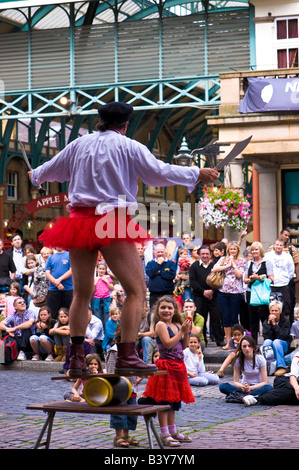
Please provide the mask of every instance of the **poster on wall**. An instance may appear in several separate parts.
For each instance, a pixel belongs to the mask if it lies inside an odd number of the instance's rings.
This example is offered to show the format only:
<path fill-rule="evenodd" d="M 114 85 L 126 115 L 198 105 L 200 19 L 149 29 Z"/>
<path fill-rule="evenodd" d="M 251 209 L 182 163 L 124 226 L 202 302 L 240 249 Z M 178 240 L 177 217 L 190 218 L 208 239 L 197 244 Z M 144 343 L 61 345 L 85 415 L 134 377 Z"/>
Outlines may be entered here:
<path fill-rule="evenodd" d="M 244 97 L 239 106 L 239 112 L 242 113 L 268 112 L 273 111 L 290 111 L 299 110 L 299 77 L 294 78 L 248 78 L 248 89 L 247 89 Z"/>

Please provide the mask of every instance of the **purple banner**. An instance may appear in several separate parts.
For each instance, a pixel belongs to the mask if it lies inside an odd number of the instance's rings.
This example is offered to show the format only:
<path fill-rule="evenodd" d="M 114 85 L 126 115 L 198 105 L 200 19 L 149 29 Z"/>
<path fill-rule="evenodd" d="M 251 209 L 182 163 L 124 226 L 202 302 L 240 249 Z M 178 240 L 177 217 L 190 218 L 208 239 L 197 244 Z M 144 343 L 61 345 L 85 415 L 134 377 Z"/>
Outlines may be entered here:
<path fill-rule="evenodd" d="M 242 113 L 267 112 L 272 111 L 288 111 L 299 110 L 299 77 L 297 78 L 248 78 L 248 88 L 242 101 L 239 106 L 239 112 Z"/>

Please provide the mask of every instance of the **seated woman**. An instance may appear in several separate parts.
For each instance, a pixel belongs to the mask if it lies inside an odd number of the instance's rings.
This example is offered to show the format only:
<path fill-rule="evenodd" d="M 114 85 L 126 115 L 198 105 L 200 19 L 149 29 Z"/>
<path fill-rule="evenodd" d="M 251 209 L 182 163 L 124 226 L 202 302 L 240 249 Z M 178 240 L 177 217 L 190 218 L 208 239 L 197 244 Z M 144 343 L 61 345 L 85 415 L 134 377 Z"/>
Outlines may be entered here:
<path fill-rule="evenodd" d="M 267 391 L 272 389 L 272 386 L 267 384 L 267 376 L 266 361 L 264 357 L 257 352 L 255 340 L 251 336 L 245 335 L 241 340 L 238 348 L 238 352 L 234 363 L 233 384 L 225 383 L 220 384 L 219 390 L 230 398 L 230 395 L 233 395 L 233 399 L 241 402 L 246 395 L 259 395 Z"/>
<path fill-rule="evenodd" d="M 287 405 L 299 405 L 299 353 L 297 352 L 292 359 L 290 376 L 281 376 L 275 377 L 273 385 L 273 389 L 257 397 L 249 396 L 244 397 L 243 402 L 248 406 L 257 404 L 270 406 Z"/>
<path fill-rule="evenodd" d="M 269 314 L 268 319 L 263 322 L 263 337 L 264 339 L 263 346 L 271 346 L 273 349 L 276 361 L 276 371 L 273 375 L 277 376 L 283 375 L 287 372 L 286 365 L 285 356 L 290 350 L 292 339 L 290 332 L 291 327 L 290 322 L 284 315 L 281 315 L 282 311 L 282 303 L 274 299 L 269 306 Z"/>
<path fill-rule="evenodd" d="M 34 353 L 32 360 L 35 361 L 41 360 L 41 354 L 47 354 L 45 361 L 53 361 L 54 359 L 53 355 L 54 345 L 54 341 L 53 337 L 50 333 L 50 329 L 53 327 L 54 321 L 51 317 L 51 313 L 50 309 L 46 305 L 40 309 L 36 323 L 35 328 L 35 334 L 30 337 L 30 344 Z"/>

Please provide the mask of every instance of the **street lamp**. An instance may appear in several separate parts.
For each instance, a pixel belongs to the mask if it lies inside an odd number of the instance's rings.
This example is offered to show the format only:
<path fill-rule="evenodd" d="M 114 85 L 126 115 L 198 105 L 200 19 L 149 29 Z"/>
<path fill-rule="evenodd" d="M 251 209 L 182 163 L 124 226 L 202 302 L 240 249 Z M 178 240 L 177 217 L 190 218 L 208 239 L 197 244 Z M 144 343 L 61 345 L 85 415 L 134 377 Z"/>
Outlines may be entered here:
<path fill-rule="evenodd" d="M 182 143 L 177 155 L 173 157 L 174 162 L 178 165 L 181 166 L 191 166 L 192 162 L 193 162 L 194 158 L 190 153 L 190 148 L 189 150 L 188 145 L 185 137 L 183 137 Z"/>

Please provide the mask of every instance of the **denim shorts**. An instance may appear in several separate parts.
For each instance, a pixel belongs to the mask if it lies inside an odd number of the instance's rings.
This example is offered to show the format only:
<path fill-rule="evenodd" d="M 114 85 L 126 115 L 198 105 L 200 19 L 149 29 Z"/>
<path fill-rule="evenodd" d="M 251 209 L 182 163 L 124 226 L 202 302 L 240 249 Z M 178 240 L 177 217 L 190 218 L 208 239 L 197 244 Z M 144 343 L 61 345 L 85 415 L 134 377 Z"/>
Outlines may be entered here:
<path fill-rule="evenodd" d="M 30 338 L 30 340 L 33 340 L 37 342 L 38 343 L 40 343 L 40 340 L 43 339 L 49 341 L 54 347 L 54 340 L 53 340 L 49 337 L 45 335 L 32 335 Z M 42 353 L 46 353 L 45 349 L 40 345 L 39 345 L 41 354 Z"/>

